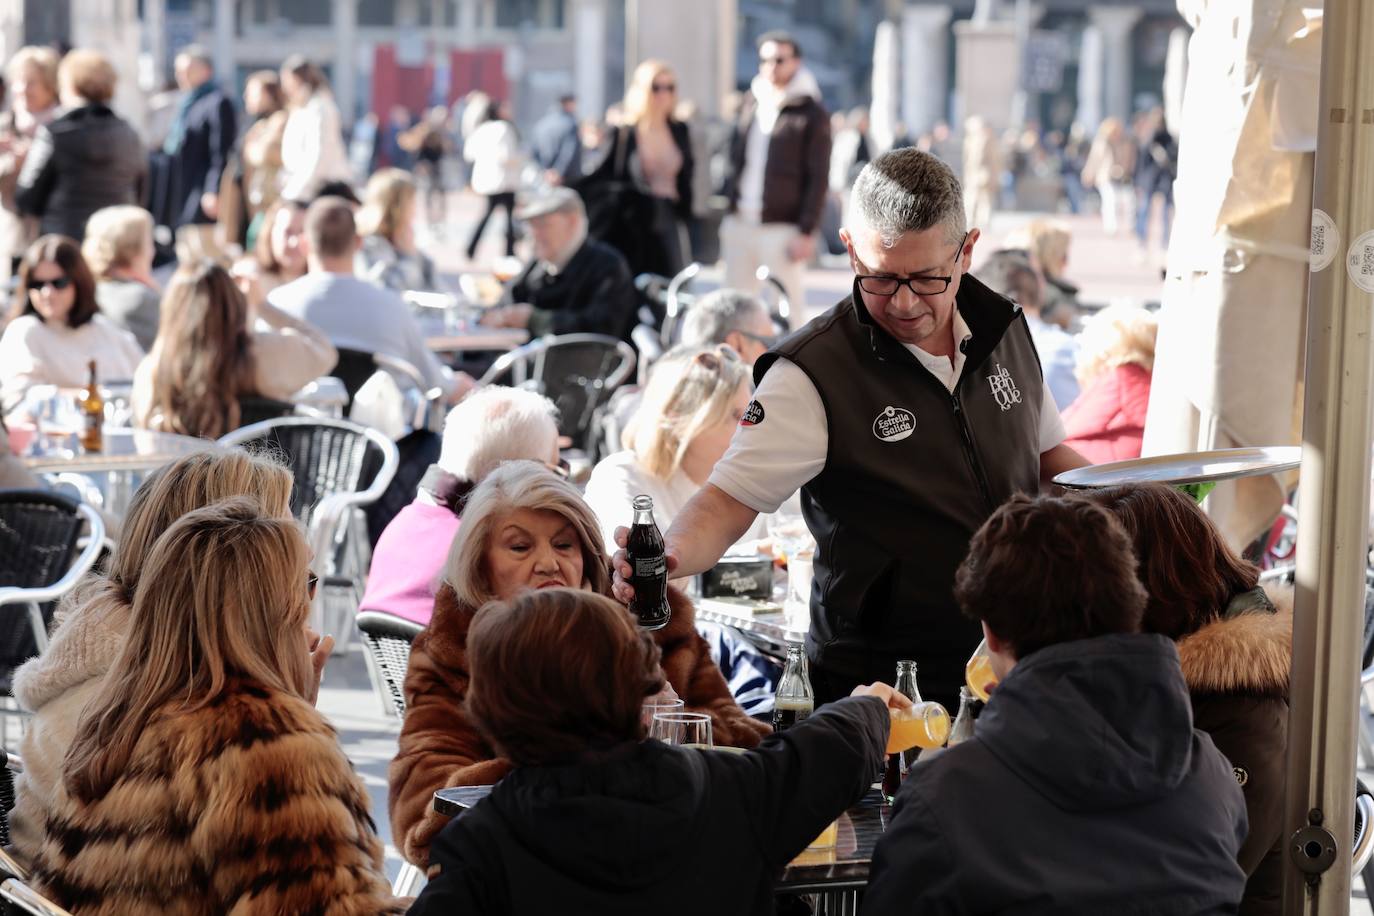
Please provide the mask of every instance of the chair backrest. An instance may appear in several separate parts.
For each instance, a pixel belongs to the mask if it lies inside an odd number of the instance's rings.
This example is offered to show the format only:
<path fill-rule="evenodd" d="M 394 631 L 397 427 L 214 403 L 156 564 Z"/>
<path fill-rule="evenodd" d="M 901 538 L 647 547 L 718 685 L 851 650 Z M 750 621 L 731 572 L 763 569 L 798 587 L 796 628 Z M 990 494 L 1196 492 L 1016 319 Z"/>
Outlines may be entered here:
<path fill-rule="evenodd" d="M 398 716 L 403 718 L 406 707 L 403 689 L 412 641 L 425 628 L 420 624 L 383 612 L 364 610 L 357 615 L 356 621 L 363 638 L 364 646 L 371 658 L 378 677 L 379 687 L 385 693 L 384 700 L 392 704 Z"/>
<path fill-rule="evenodd" d="M 0 883 L 0 897 L 11 904 L 18 912 L 32 916 L 73 916 L 70 912 L 54 903 L 23 882 L 12 877 Z"/>
<path fill-rule="evenodd" d="M 295 405 L 291 403 L 257 395 L 243 395 L 238 398 L 238 403 L 240 410 L 239 427 L 245 426 L 271 419 L 277 419 L 293 415 L 295 410 Z"/>
<path fill-rule="evenodd" d="M 331 374 L 342 382 L 348 397 L 347 408 L 351 408 L 353 399 L 361 387 L 377 370 L 374 354 L 370 352 L 343 348 L 338 348 L 338 360 Z"/>
<path fill-rule="evenodd" d="M 541 338 L 501 357 L 483 378 L 483 384 L 501 384 L 532 389 L 551 399 L 559 409 L 559 434 L 569 437 L 575 446 L 590 452 L 588 439 L 596 409 L 607 402 L 614 391 L 630 377 L 635 365 L 635 350 L 625 342 L 605 335 L 589 334 L 571 334 Z"/>
<path fill-rule="evenodd" d="M 382 466 L 384 455 L 383 449 L 370 439 L 366 428 L 345 421 L 322 418 L 288 417 L 247 426 L 221 437 L 220 445 L 278 454 L 291 470 L 294 480 L 291 502 L 292 513 L 308 526 L 315 510 L 323 499 L 334 494 L 355 492 L 366 487 Z"/>
<path fill-rule="evenodd" d="M 78 503 L 55 492 L 26 490 L 0 490 L 0 588 L 38 589 L 54 585 L 69 571 L 77 554 L 78 539 L 86 522 Z M 0 621 L 0 684 L 7 694 L 8 671 L 42 651 L 32 625 L 25 615 L 9 612 Z M 44 625 L 51 621 L 54 605 L 50 601 L 40 609 Z"/>

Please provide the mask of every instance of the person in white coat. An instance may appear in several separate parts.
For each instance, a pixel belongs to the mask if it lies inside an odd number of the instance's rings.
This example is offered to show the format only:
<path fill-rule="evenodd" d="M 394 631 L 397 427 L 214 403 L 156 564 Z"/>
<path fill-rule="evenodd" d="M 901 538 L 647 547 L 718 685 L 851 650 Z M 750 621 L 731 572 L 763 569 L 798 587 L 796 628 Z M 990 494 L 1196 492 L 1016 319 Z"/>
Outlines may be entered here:
<path fill-rule="evenodd" d="M 291 107 L 282 138 L 282 198 L 307 202 L 328 182 L 352 183 L 353 175 L 343 141 L 340 113 L 334 101 L 325 77 L 317 65 L 301 55 L 293 55 L 284 62 L 281 69 L 281 84 Z"/>
<path fill-rule="evenodd" d="M 472 260 L 490 218 L 499 206 L 506 212 L 506 256 L 513 256 L 516 237 L 513 211 L 523 163 L 517 133 L 510 119 L 508 103 L 489 102 L 481 121 L 468 137 L 464 145 L 464 157 L 471 165 L 470 185 L 474 191 L 487 197 L 487 208 L 474 230 L 467 248 L 467 257 Z"/>

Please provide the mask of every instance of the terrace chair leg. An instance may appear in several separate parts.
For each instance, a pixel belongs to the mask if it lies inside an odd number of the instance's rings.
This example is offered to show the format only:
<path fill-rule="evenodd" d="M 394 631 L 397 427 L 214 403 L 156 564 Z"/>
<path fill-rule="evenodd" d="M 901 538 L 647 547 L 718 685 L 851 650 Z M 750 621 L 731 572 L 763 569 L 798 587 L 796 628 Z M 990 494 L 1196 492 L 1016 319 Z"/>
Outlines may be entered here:
<path fill-rule="evenodd" d="M 425 873 L 409 862 L 405 862 L 393 885 L 392 892 L 395 897 L 408 897 L 417 895 L 425 883 Z"/>

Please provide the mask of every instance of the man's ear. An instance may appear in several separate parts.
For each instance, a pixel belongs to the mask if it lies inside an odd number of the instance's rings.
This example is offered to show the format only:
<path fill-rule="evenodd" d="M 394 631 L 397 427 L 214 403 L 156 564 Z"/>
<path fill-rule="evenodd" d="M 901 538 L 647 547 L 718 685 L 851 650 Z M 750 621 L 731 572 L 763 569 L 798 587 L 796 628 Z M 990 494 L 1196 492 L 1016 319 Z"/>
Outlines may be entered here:
<path fill-rule="evenodd" d="M 856 273 L 859 271 L 858 263 L 853 244 L 853 235 L 849 229 L 842 227 L 839 231 L 839 237 L 845 246 L 850 262 L 852 271 Z"/>
<path fill-rule="evenodd" d="M 973 228 L 969 232 L 961 253 L 961 270 L 966 272 L 971 268 L 972 254 L 975 243 L 981 238 L 981 233 L 979 229 Z"/>
<path fill-rule="evenodd" d="M 986 621 L 982 621 L 981 624 L 982 631 L 989 651 L 1001 654 L 1009 654 L 1009 647 L 1006 642 L 997 637 L 987 626 Z"/>

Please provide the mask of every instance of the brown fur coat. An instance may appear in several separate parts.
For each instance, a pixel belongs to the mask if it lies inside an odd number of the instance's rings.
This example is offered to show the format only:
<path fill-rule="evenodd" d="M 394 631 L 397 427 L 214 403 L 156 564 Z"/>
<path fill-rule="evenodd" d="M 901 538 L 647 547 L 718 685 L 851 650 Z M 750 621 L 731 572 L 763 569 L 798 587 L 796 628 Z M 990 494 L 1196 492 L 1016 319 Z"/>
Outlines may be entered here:
<path fill-rule="evenodd" d="M 467 686 L 466 637 L 475 609 L 460 605 L 450 586 L 440 589 L 430 626 L 413 641 L 404 689 L 407 706 L 397 752 L 389 771 L 389 805 L 394 841 L 406 859 L 424 868 L 432 839 L 449 819 L 433 811 L 433 794 L 440 788 L 494 783 L 511 770 L 466 719 L 463 704 Z M 654 634 L 662 652 L 662 665 L 667 681 L 684 701 L 687 710 L 705 712 L 712 717 L 713 741 L 721 745 L 754 747 L 771 728 L 747 715 L 735 702 L 717 665 L 711 660 L 707 644 L 695 630 L 693 605 L 684 595 L 670 587 L 671 623 Z"/>
<path fill-rule="evenodd" d="M 1192 697 L 1195 727 L 1208 733 L 1216 746 L 1231 762 L 1246 801 L 1250 830 L 1237 858 L 1249 878 L 1240 910 L 1241 916 L 1276 914 L 1280 911 L 1282 867 L 1280 839 L 1282 827 L 1293 614 L 1293 589 L 1279 586 L 1265 590 L 1277 613 L 1252 612 L 1214 621 L 1177 642 L 1182 669 Z"/>
<path fill-rule="evenodd" d="M 382 866 L 382 847 L 368 812 L 368 795 L 323 716 L 302 699 L 239 683 L 217 703 L 191 712 L 172 710 L 156 715 L 139 740 L 127 768 L 107 794 L 91 804 L 79 803 L 61 786 L 34 863 L 34 880 L 42 892 L 80 916 L 274 916 L 309 913 L 349 916 L 404 913 L 405 902 L 391 897 Z"/>

